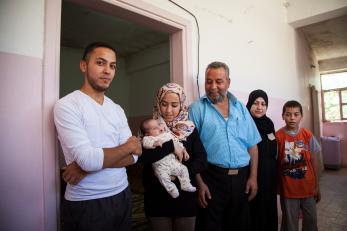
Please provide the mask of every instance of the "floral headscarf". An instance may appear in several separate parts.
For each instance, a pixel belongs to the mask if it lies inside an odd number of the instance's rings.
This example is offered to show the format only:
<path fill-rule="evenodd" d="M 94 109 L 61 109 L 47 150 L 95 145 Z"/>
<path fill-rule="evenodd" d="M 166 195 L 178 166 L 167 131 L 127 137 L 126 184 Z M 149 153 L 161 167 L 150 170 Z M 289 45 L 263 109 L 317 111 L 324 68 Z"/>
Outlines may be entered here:
<path fill-rule="evenodd" d="M 188 108 L 186 104 L 186 97 L 184 93 L 183 88 L 179 85 L 175 83 L 167 83 L 159 89 L 156 98 L 156 102 L 154 106 L 153 114 L 153 118 L 159 120 L 159 122 L 165 125 L 165 130 L 171 132 L 175 138 L 176 138 L 180 141 L 185 140 L 193 131 L 195 127 L 193 122 L 188 120 Z M 160 109 L 160 103 L 165 96 L 168 92 L 172 93 L 176 93 L 179 97 L 180 103 L 180 112 L 172 122 L 165 122 L 162 116 Z"/>

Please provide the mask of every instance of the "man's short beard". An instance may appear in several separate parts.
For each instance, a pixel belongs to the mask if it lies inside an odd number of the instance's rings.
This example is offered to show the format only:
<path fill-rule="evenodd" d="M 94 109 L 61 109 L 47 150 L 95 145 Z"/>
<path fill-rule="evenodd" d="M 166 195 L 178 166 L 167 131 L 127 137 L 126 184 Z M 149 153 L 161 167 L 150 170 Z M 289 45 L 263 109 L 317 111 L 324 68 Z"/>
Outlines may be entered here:
<path fill-rule="evenodd" d="M 110 86 L 110 85 L 106 88 L 98 86 L 98 85 L 94 83 L 96 82 L 91 81 L 88 79 L 88 81 L 91 86 L 95 91 L 100 92 L 106 92 L 106 91 Z"/>
<path fill-rule="evenodd" d="M 224 94 L 220 94 L 217 98 L 213 98 L 213 100 L 210 96 L 209 99 L 211 100 L 213 104 L 215 104 L 223 102 L 223 101 L 227 95 L 226 93 Z"/>

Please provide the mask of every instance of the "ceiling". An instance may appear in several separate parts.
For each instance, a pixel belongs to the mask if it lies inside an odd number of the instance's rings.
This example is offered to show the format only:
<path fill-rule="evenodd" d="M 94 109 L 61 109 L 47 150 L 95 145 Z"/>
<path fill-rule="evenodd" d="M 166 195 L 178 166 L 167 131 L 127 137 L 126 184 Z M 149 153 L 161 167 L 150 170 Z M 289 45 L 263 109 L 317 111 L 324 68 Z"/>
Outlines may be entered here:
<path fill-rule="evenodd" d="M 329 70 L 347 68 L 347 15 L 328 20 L 313 24 L 300 28 L 303 32 L 316 58 L 319 62 L 320 70 L 327 71 Z"/>
<path fill-rule="evenodd" d="M 169 40 L 169 34 L 155 31 L 121 19 L 94 11 L 66 1 L 63 1 L 62 6 L 61 45 L 64 46 L 83 49 L 88 44 L 95 41 L 102 41 L 110 44 L 116 48 L 117 54 L 124 57 L 138 52 L 161 43 L 168 42 Z"/>

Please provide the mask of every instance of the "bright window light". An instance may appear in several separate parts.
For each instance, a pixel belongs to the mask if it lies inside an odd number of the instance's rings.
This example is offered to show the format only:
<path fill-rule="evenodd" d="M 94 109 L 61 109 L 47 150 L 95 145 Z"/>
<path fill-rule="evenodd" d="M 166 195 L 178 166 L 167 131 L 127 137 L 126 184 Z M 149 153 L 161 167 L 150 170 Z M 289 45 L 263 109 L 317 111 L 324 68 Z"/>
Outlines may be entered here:
<path fill-rule="evenodd" d="M 323 108 L 324 114 L 323 116 L 325 121 L 338 121 L 347 120 L 347 72 L 338 73 L 321 75 L 322 90 L 323 98 L 323 104 L 324 102 Z"/>
<path fill-rule="evenodd" d="M 323 90 L 327 90 L 339 88 L 346 88 L 347 86 L 347 72 L 343 72 L 339 73 L 327 74 L 321 75 L 322 89 Z"/>

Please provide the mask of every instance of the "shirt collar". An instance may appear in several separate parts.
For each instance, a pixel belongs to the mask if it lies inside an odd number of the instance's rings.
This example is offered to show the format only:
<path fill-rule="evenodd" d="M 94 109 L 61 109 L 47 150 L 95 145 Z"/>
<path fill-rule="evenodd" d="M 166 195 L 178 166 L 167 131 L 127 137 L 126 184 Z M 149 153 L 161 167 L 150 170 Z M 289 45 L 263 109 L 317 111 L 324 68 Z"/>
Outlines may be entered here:
<path fill-rule="evenodd" d="M 287 127 L 284 127 L 284 130 L 287 135 L 291 136 L 295 136 L 299 133 L 300 129 L 299 127 L 297 130 L 293 131 L 292 130 L 290 131 L 285 128 Z"/>

